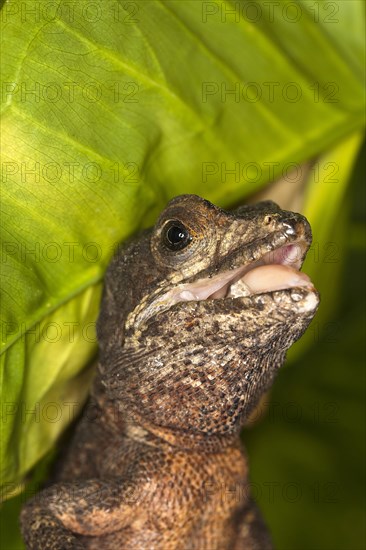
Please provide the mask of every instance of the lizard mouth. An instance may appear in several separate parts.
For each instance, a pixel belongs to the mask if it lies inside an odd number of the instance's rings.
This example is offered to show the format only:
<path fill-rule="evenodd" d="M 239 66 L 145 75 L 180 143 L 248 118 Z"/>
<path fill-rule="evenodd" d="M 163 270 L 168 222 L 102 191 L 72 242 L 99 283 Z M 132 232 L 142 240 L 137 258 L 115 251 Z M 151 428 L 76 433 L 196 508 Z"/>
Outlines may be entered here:
<path fill-rule="evenodd" d="M 312 282 L 307 275 L 299 271 L 303 262 L 304 256 L 310 244 L 305 241 L 297 241 L 290 244 L 288 243 L 275 249 L 265 253 L 256 260 L 241 266 L 223 271 L 216 275 L 198 279 L 193 282 L 179 284 L 154 300 L 152 306 L 155 313 L 169 309 L 177 303 L 195 301 L 233 299 L 247 297 L 257 294 L 263 294 L 276 291 L 298 288 L 311 292 L 316 292 Z"/>
<path fill-rule="evenodd" d="M 307 275 L 299 271 L 304 253 L 308 246 L 305 242 L 299 242 L 285 245 L 275 250 L 266 253 L 258 260 L 250 264 L 226 271 L 214 276 L 198 280 L 192 283 L 179 285 L 165 294 L 164 298 L 169 301 L 170 305 L 184 301 L 199 301 L 204 300 L 246 297 L 255 294 L 259 294 L 298 287 L 305 287 L 314 290 L 313 284 Z"/>
<path fill-rule="evenodd" d="M 306 313 L 315 310 L 319 302 L 316 289 L 308 276 L 300 271 L 304 259 L 312 240 L 305 225 L 296 230 L 301 233 L 296 238 L 293 229 L 289 228 L 288 234 L 281 232 L 264 240 L 260 243 L 256 242 L 251 246 L 238 250 L 233 256 L 225 258 L 217 268 L 216 275 L 209 270 L 197 275 L 194 280 L 176 284 L 168 290 L 158 294 L 129 320 L 129 324 L 139 325 L 178 304 L 211 300 L 217 300 L 221 301 L 232 300 L 249 299 L 275 292 L 280 292 L 285 303 L 292 302 L 298 302 L 297 310 Z M 248 302 L 242 306 L 248 308 Z M 291 238 L 293 242 L 287 242 Z"/>

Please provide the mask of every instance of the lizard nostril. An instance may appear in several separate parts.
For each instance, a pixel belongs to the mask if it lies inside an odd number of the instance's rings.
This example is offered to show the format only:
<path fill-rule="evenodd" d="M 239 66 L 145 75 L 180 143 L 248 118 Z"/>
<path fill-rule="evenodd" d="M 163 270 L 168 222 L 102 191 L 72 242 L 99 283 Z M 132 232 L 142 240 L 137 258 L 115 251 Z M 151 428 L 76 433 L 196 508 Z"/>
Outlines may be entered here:
<path fill-rule="evenodd" d="M 296 234 L 296 231 L 292 224 L 285 222 L 283 222 L 283 226 L 285 227 L 285 233 L 288 235 L 292 235 Z"/>
<path fill-rule="evenodd" d="M 272 216 L 267 215 L 266 217 L 265 215 L 264 222 L 267 225 L 271 223 L 272 221 Z"/>

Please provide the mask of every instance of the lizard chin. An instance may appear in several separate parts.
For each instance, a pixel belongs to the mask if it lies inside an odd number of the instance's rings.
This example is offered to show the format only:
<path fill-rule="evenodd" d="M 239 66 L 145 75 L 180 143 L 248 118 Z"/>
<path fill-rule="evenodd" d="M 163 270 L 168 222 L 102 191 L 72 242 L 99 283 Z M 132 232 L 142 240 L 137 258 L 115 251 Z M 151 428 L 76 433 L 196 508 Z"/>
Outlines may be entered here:
<path fill-rule="evenodd" d="M 179 284 L 158 298 L 153 305 L 159 309 L 167 309 L 180 302 L 211 300 L 220 300 L 228 298 L 242 298 L 257 294 L 264 294 L 269 292 L 299 288 L 315 291 L 313 284 L 307 275 L 299 271 L 304 253 L 308 246 L 306 242 L 300 241 L 291 244 L 287 244 L 277 249 L 266 253 L 259 259 L 247 265 L 222 272 L 214 276 L 200 279 L 190 283 Z"/>

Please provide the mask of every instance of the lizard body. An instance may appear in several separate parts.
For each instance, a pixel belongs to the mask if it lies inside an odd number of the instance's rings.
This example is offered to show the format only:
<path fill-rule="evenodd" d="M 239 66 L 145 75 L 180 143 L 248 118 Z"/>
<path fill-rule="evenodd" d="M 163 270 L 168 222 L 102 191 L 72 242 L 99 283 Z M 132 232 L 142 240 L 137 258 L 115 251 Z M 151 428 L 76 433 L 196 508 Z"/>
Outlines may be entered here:
<path fill-rule="evenodd" d="M 22 529 L 27 548 L 50 550 L 62 549 L 181 550 L 265 550 L 271 548 L 270 538 L 259 513 L 250 496 L 247 460 L 239 438 L 240 430 L 261 396 L 270 386 L 279 367 L 283 364 L 287 349 L 302 335 L 315 313 L 319 299 L 309 279 L 298 271 L 311 241 L 310 226 L 302 215 L 282 210 L 269 201 L 227 212 L 194 195 L 184 195 L 171 200 L 153 229 L 145 231 L 122 246 L 108 268 L 98 328 L 100 359 L 92 394 L 55 483 L 26 504 L 22 513 Z"/>

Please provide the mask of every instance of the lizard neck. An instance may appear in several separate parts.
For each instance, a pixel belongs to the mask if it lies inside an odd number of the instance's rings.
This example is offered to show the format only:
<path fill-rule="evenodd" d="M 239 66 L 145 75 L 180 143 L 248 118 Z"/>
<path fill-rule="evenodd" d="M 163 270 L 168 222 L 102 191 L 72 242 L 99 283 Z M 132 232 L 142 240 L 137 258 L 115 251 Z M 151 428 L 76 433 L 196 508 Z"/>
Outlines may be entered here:
<path fill-rule="evenodd" d="M 241 448 L 239 434 L 239 430 L 234 431 L 227 434 L 211 434 L 197 433 L 156 425 L 137 413 L 122 409 L 113 402 L 108 399 L 105 393 L 105 389 L 97 376 L 94 382 L 93 397 L 97 404 L 100 420 L 104 425 L 109 427 L 114 433 L 118 433 L 132 440 L 152 446 L 160 447 L 164 445 L 177 449 L 189 451 L 196 451 L 204 453 L 219 453 L 230 448 Z"/>
<path fill-rule="evenodd" d="M 125 435 L 130 438 L 151 445 L 160 447 L 164 445 L 186 451 L 204 452 L 205 454 L 222 452 L 229 448 L 237 448 L 241 446 L 238 434 L 234 433 L 226 435 L 216 434 L 209 435 L 185 432 L 164 427 L 153 425 L 140 418 L 133 422 L 127 422 L 125 430 Z"/>

